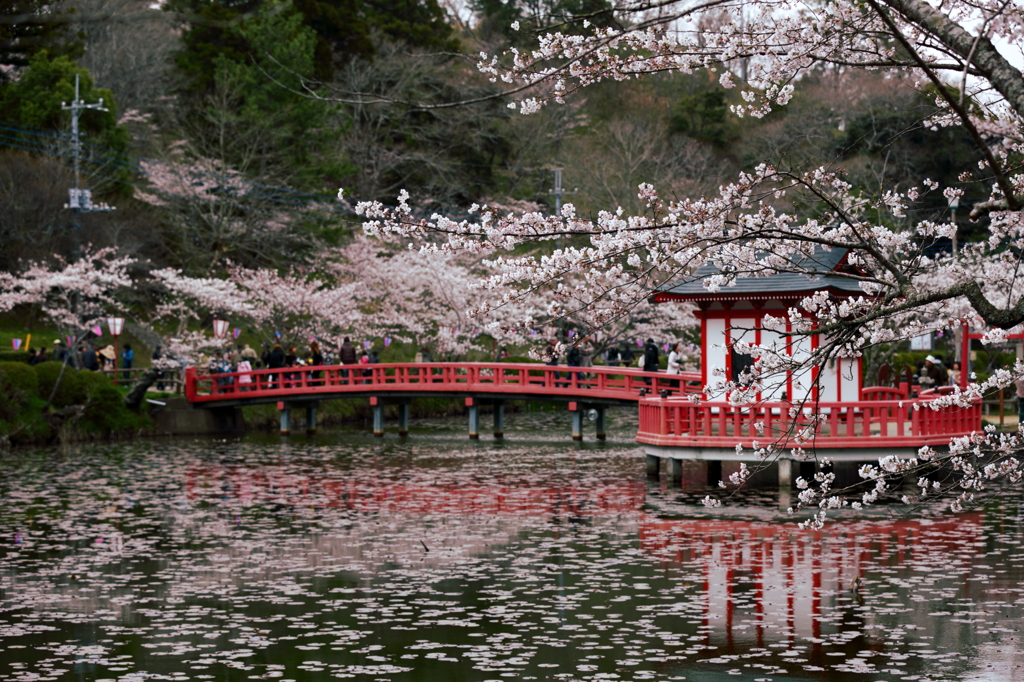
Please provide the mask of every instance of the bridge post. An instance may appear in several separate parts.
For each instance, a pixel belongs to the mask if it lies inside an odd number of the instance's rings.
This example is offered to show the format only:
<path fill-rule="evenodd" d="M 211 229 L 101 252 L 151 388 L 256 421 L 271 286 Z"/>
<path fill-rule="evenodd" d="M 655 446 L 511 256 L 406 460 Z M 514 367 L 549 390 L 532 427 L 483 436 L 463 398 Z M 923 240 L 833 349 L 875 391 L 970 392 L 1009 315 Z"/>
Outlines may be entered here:
<path fill-rule="evenodd" d="M 370 398 L 370 403 L 373 409 L 373 421 L 374 437 L 384 437 L 384 422 L 383 405 L 379 398 L 375 396 Z"/>
<path fill-rule="evenodd" d="M 410 403 L 407 401 L 402 401 L 399 406 L 399 436 L 404 437 L 408 435 L 409 425 Z"/>
<path fill-rule="evenodd" d="M 318 404 L 317 402 L 311 402 L 306 404 L 306 431 L 307 435 L 315 435 L 317 430 L 317 416 L 316 416 Z"/>
<path fill-rule="evenodd" d="M 504 401 L 495 401 L 493 408 L 494 410 L 493 415 L 494 423 L 493 432 L 494 438 L 499 439 L 503 438 L 504 406 L 505 405 Z"/>
<path fill-rule="evenodd" d="M 683 476 L 683 460 L 676 458 L 670 458 L 669 461 L 671 480 L 672 484 L 677 485 L 681 485 Z"/>
<path fill-rule="evenodd" d="M 569 402 L 569 409 L 572 413 L 572 440 L 577 441 L 583 441 L 583 411 L 581 405 L 575 402 Z"/>
<path fill-rule="evenodd" d="M 658 456 L 647 454 L 646 459 L 646 472 L 649 479 L 658 479 L 660 476 L 660 459 Z"/>
<path fill-rule="evenodd" d="M 596 428 L 596 439 L 602 441 L 606 440 L 606 408 L 603 406 L 596 406 L 595 408 L 597 413 Z"/>
<path fill-rule="evenodd" d="M 470 397 L 465 399 L 469 414 L 469 438 L 474 440 L 479 439 L 479 411 L 475 399 Z"/>
<path fill-rule="evenodd" d="M 278 402 L 277 406 L 279 411 L 280 425 L 280 435 L 285 436 L 290 436 L 291 408 L 290 403 L 284 402 Z"/>

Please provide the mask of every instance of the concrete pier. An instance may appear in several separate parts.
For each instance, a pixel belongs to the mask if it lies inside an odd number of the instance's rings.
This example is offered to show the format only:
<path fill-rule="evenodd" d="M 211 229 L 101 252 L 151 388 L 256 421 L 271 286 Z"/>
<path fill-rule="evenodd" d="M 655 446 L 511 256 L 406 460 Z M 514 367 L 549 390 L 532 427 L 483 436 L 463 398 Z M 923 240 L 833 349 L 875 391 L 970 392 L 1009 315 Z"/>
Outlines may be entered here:
<path fill-rule="evenodd" d="M 493 435 L 495 439 L 503 439 L 504 409 L 505 404 L 504 401 L 495 401 L 493 408 L 493 418 L 494 422 L 493 431 Z"/>
<path fill-rule="evenodd" d="M 370 397 L 370 403 L 373 409 L 373 421 L 374 437 L 384 437 L 384 414 L 382 401 L 376 397 Z"/>
<path fill-rule="evenodd" d="M 657 479 L 660 477 L 660 467 L 661 459 L 656 456 L 648 454 L 646 457 L 646 470 L 648 478 Z"/>
<path fill-rule="evenodd" d="M 306 431 L 307 435 L 315 435 L 317 430 L 317 411 L 318 403 L 314 402 L 306 404 Z"/>
<path fill-rule="evenodd" d="M 669 458 L 670 478 L 672 484 L 677 486 L 682 484 L 683 472 L 683 460 L 676 458 Z"/>
<path fill-rule="evenodd" d="M 468 409 L 469 429 L 469 438 L 475 440 L 479 439 L 479 408 L 474 398 L 466 398 L 466 405 Z"/>
<path fill-rule="evenodd" d="M 793 462 L 789 459 L 779 459 L 777 463 L 778 469 L 778 483 L 779 487 L 788 489 L 792 486 L 793 480 Z"/>
<path fill-rule="evenodd" d="M 404 437 L 408 435 L 409 429 L 409 424 L 410 404 L 408 401 L 404 401 L 399 404 L 399 436 Z"/>
<path fill-rule="evenodd" d="M 280 434 L 283 436 L 289 436 L 291 432 L 290 430 L 291 422 L 291 407 L 289 403 L 281 402 L 278 405 L 280 424 Z"/>
<path fill-rule="evenodd" d="M 572 439 L 575 441 L 583 441 L 583 409 L 581 405 L 574 402 L 569 402 L 569 408 L 572 412 Z"/>

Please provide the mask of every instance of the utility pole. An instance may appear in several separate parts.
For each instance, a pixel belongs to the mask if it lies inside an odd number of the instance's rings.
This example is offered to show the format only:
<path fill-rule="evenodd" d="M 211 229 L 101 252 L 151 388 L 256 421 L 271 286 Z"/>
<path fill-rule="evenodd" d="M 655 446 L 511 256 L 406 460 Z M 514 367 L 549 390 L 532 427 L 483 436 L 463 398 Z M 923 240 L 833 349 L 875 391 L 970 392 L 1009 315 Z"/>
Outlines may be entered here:
<path fill-rule="evenodd" d="M 70 105 L 62 102 L 62 110 L 70 110 L 72 118 L 72 135 L 74 174 L 74 187 L 69 189 L 69 200 L 64 207 L 73 210 L 72 225 L 72 233 L 73 245 L 72 260 L 77 261 L 81 256 L 81 227 L 80 214 L 84 213 L 113 211 L 113 208 L 105 204 L 92 204 L 91 190 L 80 188 L 81 139 L 79 129 L 79 119 L 83 110 L 109 111 L 103 105 L 102 97 L 98 103 L 87 104 L 80 98 L 80 89 L 79 74 L 75 74 L 75 96 Z M 81 331 L 77 331 L 74 341 L 67 350 L 74 360 L 74 366 L 80 368 L 76 348 L 80 338 L 84 338 Z M 76 313 L 80 302 L 76 293 L 72 305 Z"/>
<path fill-rule="evenodd" d="M 86 104 L 80 97 L 80 90 L 79 75 L 75 74 L 75 97 L 70 105 L 62 102 L 62 110 L 71 110 L 72 120 L 72 133 L 74 180 L 74 187 L 69 189 L 69 200 L 65 207 L 73 211 L 72 227 L 74 235 L 74 251 L 73 256 L 76 260 L 81 254 L 80 239 L 81 225 L 79 215 L 83 213 L 110 211 L 114 209 L 106 204 L 92 204 L 91 190 L 80 188 L 81 139 L 79 129 L 79 119 L 83 110 L 109 111 L 103 105 L 103 101 L 101 97 L 98 103 Z"/>
<path fill-rule="evenodd" d="M 575 188 L 571 191 L 564 191 L 562 184 L 562 173 L 565 168 L 553 168 L 555 175 L 555 188 L 549 189 L 549 193 L 555 196 L 555 216 L 561 218 L 562 198 L 564 194 L 570 195 L 579 192 L 578 188 Z M 557 247 L 561 248 L 561 237 L 556 240 Z"/>

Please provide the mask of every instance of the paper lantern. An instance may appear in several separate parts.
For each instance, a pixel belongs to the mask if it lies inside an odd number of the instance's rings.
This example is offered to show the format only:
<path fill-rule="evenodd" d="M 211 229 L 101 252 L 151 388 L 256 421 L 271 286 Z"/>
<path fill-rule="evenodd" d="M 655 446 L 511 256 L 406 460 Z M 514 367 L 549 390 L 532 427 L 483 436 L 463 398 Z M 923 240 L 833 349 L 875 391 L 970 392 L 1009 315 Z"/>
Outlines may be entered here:
<path fill-rule="evenodd" d="M 111 317 L 107 319 L 108 329 L 113 336 L 120 336 L 123 330 L 124 318 L 118 317 Z"/>
<path fill-rule="evenodd" d="M 223 338 L 226 334 L 230 323 L 226 320 L 218 319 L 213 319 L 213 326 L 214 336 L 217 338 Z"/>

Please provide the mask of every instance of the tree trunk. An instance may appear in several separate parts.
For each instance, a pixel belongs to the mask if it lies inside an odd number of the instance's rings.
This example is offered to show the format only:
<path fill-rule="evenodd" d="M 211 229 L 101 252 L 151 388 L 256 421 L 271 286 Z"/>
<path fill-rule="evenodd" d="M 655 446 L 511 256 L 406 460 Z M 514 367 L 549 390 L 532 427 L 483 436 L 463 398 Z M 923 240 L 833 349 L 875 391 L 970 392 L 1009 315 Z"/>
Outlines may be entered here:
<path fill-rule="evenodd" d="M 129 392 L 125 397 L 125 405 L 131 409 L 137 409 L 142 403 L 149 388 L 157 381 L 164 370 L 156 367 L 151 367 L 141 374 Z"/>

